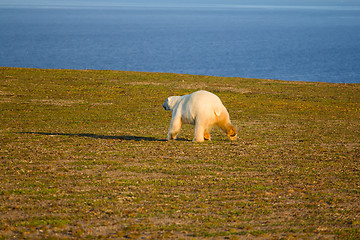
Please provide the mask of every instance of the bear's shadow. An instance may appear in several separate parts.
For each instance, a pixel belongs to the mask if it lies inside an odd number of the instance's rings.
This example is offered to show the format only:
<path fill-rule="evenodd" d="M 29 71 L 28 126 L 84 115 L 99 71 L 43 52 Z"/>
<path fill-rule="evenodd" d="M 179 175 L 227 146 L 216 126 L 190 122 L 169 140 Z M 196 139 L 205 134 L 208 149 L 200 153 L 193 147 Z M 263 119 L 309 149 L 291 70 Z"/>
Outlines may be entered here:
<path fill-rule="evenodd" d="M 168 141 L 165 139 L 160 139 L 153 137 L 138 136 L 124 135 L 115 136 L 111 135 L 103 135 L 87 133 L 60 133 L 40 132 L 20 132 L 23 134 L 33 134 L 37 135 L 56 136 L 60 136 L 81 137 L 87 137 L 97 139 L 109 139 L 118 140 L 139 141 Z M 190 140 L 184 138 L 180 138 L 176 140 L 184 141 L 188 141 Z"/>

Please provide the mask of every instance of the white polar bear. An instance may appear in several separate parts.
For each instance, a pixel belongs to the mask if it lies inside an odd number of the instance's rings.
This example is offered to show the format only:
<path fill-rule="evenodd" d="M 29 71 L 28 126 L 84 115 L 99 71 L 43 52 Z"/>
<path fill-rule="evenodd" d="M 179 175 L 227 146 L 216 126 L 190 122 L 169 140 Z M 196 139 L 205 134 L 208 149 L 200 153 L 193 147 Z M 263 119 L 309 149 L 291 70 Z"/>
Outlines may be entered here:
<path fill-rule="evenodd" d="M 167 140 L 175 139 L 180 131 L 182 124 L 191 124 L 195 125 L 195 136 L 193 141 L 198 142 L 202 142 L 205 140 L 210 140 L 210 132 L 213 126 L 217 126 L 225 132 L 231 140 L 236 140 L 237 134 L 236 128 L 231 124 L 228 112 L 217 95 L 207 91 L 201 90 L 191 94 L 182 96 L 171 96 L 166 99 L 163 105 L 164 109 L 172 111 L 172 118 L 167 138 Z"/>

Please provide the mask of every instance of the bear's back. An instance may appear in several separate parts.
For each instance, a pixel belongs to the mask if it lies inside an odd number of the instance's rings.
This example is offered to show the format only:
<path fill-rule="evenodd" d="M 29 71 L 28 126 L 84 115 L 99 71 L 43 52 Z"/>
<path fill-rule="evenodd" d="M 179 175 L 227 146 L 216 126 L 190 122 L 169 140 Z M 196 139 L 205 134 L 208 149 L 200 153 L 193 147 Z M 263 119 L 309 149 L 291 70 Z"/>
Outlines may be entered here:
<path fill-rule="evenodd" d="M 218 114 L 222 109 L 223 105 L 219 97 L 214 94 L 204 90 L 200 90 L 189 95 L 188 94 L 187 105 L 192 107 L 191 108 L 192 112 L 197 113 L 205 111 L 210 112 L 214 112 L 215 110 Z"/>

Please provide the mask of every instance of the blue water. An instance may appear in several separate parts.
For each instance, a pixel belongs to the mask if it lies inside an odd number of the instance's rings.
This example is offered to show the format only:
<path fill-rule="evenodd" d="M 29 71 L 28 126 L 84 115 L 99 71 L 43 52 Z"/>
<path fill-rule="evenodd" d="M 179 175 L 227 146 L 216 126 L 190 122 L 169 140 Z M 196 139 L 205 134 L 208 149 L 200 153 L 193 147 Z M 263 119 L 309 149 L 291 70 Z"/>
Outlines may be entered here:
<path fill-rule="evenodd" d="M 332 5 L 327 5 L 318 0 L 320 4 L 284 5 L 284 1 L 273 5 L 255 4 L 240 4 L 236 1 L 207 1 L 204 5 L 200 0 L 195 3 L 154 2 L 148 1 L 88 1 L 55 1 L 49 4 L 44 0 L 29 2 L 4 0 L 0 5 L 0 66 L 60 69 L 102 69 L 156 72 L 165 72 L 220 76 L 328 82 L 347 83 L 360 83 L 360 5 L 355 1 L 330 1 Z M 338 2 L 347 3 L 339 5 Z"/>

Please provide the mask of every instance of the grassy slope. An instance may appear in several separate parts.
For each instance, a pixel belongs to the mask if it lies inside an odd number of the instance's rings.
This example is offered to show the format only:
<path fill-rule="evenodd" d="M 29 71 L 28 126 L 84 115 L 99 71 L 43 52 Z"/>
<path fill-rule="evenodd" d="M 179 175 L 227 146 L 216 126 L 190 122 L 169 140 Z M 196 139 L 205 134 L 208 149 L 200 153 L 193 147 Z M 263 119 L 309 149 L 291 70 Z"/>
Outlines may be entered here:
<path fill-rule="evenodd" d="M 221 236 L 232 238 L 258 236 L 264 237 L 347 238 L 360 238 L 360 85 L 292 82 L 169 74 L 105 71 L 43 70 L 32 69 L 0 68 L 0 237 L 66 237 L 131 237 L 176 238 Z M 239 140 L 231 143 L 220 130 L 213 130 L 211 143 L 192 143 L 193 126 L 184 126 L 178 141 L 164 141 L 172 115 L 161 108 L 166 96 L 187 94 L 199 89 L 209 90 L 218 95 L 228 109 L 232 120 L 239 130 Z"/>

